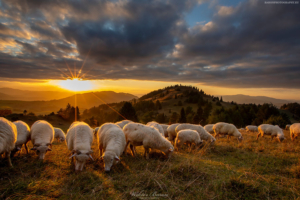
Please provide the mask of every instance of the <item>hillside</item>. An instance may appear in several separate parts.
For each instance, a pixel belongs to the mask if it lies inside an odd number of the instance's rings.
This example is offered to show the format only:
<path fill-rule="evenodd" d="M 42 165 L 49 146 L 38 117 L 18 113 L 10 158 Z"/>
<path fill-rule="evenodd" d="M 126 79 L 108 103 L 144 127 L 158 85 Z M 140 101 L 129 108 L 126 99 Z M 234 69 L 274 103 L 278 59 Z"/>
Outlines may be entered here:
<path fill-rule="evenodd" d="M 279 107 L 283 105 L 284 104 L 291 102 L 295 102 L 295 100 L 291 100 L 279 99 L 263 96 L 253 96 L 238 94 L 236 95 L 222 95 L 223 100 L 226 101 L 230 102 L 233 101 L 239 104 L 251 104 L 249 103 L 258 104 L 271 103 L 276 106 Z"/>
<path fill-rule="evenodd" d="M 79 110 L 90 108 L 104 103 L 102 102 L 110 103 L 133 100 L 132 99 L 137 97 L 133 95 L 125 93 L 118 93 L 110 91 L 101 91 L 103 92 L 86 93 L 73 95 L 69 97 L 57 100 L 43 101 L 26 101 L 4 100 L 0 100 L 0 108 L 11 108 L 14 113 L 22 113 L 25 109 L 28 112 L 33 112 L 36 114 L 48 114 L 52 112 L 57 112 L 61 108 L 65 108 L 68 103 L 75 106 L 75 96 L 77 99 L 77 106 L 81 109 Z M 104 101 L 99 100 L 101 99 Z"/>
<path fill-rule="evenodd" d="M 38 91 L 22 90 L 10 88 L 0 88 L 0 100 L 10 100 L 29 101 L 47 101 L 51 100 L 60 99 L 68 97 L 75 94 L 73 93 L 75 92 L 66 91 L 68 90 L 62 91 Z"/>

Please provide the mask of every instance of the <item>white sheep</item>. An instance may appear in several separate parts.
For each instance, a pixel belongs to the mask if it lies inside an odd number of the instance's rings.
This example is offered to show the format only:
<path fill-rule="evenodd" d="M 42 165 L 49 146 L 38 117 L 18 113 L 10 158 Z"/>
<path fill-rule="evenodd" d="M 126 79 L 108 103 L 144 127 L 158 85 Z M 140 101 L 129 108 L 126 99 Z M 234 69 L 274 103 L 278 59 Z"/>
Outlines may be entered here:
<path fill-rule="evenodd" d="M 237 130 L 241 131 L 245 131 L 247 129 L 243 128 L 241 128 Z"/>
<path fill-rule="evenodd" d="M 289 130 L 291 125 L 292 124 L 287 124 L 285 128 L 285 130 Z"/>
<path fill-rule="evenodd" d="M 213 129 L 215 133 L 215 137 L 218 137 L 220 135 L 227 135 L 227 136 L 229 140 L 231 136 L 237 137 L 238 141 L 242 141 L 243 138 L 242 135 L 234 125 L 232 124 L 221 122 L 217 123 L 213 126 Z"/>
<path fill-rule="evenodd" d="M 204 126 L 204 128 L 208 133 L 213 134 L 214 134 L 214 132 L 213 128 L 214 124 L 208 124 Z"/>
<path fill-rule="evenodd" d="M 300 123 L 295 123 L 291 125 L 290 128 L 290 135 L 293 142 L 295 138 L 296 139 L 300 134 Z"/>
<path fill-rule="evenodd" d="M 162 127 L 164 131 L 164 136 L 167 137 L 168 137 L 168 133 L 167 128 L 168 130 L 169 125 L 164 124 L 160 124 Z"/>
<path fill-rule="evenodd" d="M 168 138 L 170 142 L 175 141 L 175 139 L 177 136 L 177 134 L 175 130 L 178 125 L 181 125 L 178 123 L 174 123 L 176 124 L 169 125 L 168 129 L 167 127 L 168 134 Z"/>
<path fill-rule="evenodd" d="M 148 159 L 149 159 L 149 149 L 153 150 L 156 149 L 161 151 L 169 158 L 171 157 L 172 153 L 174 150 L 174 148 L 171 143 L 158 132 L 157 129 L 138 123 L 128 123 L 123 129 L 126 139 L 127 145 L 126 143 L 125 152 L 129 143 L 131 148 L 131 150 L 134 157 L 136 154 L 134 147 L 137 146 L 143 146 L 145 150 L 144 156 Z"/>
<path fill-rule="evenodd" d="M 199 135 L 201 140 L 209 141 L 211 145 L 212 144 L 213 145 L 216 140 L 211 134 L 204 129 L 201 125 L 187 124 L 181 124 L 177 126 L 175 130 L 178 135 L 178 132 L 182 130 L 189 129 L 197 131 Z"/>
<path fill-rule="evenodd" d="M 258 127 L 254 125 L 249 125 L 247 126 L 246 127 L 246 131 L 249 132 L 258 132 Z"/>
<path fill-rule="evenodd" d="M 55 133 L 54 138 L 55 138 L 60 141 L 62 142 L 65 141 L 66 137 L 64 131 L 62 129 L 58 128 L 54 128 Z"/>
<path fill-rule="evenodd" d="M 12 152 L 12 157 L 16 152 L 21 150 L 23 145 L 24 145 L 27 155 L 28 153 L 27 143 L 30 139 L 30 129 L 28 125 L 24 122 L 19 120 L 19 121 L 12 122 L 16 125 L 17 131 L 17 141 L 16 141 L 14 150 Z"/>
<path fill-rule="evenodd" d="M 129 123 L 133 121 L 130 120 L 121 120 L 123 121 L 119 121 L 114 124 L 118 125 L 122 130 L 124 126 Z"/>
<path fill-rule="evenodd" d="M 191 144 L 195 144 L 196 146 L 200 146 L 202 143 L 202 141 L 197 131 L 189 129 L 184 129 L 186 130 L 180 130 L 177 134 L 177 136 L 175 142 L 175 147 L 177 148 L 181 147 L 184 143 L 191 145 Z"/>
<path fill-rule="evenodd" d="M 46 152 L 51 151 L 52 151 L 50 147 L 49 149 L 49 146 L 52 147 L 52 143 L 54 139 L 54 129 L 52 125 L 46 121 L 42 120 L 39 120 L 35 122 L 31 127 L 30 133 L 31 141 L 34 147 L 32 148 L 31 149 L 31 150 L 35 150 L 37 155 L 39 156 L 39 159 L 44 159 Z"/>
<path fill-rule="evenodd" d="M 98 132 L 98 138 L 99 138 L 98 142 L 100 154 L 100 157 L 102 157 L 104 161 L 104 167 L 106 172 L 109 172 L 113 164 L 117 164 L 120 160 L 120 157 L 124 151 L 126 145 L 126 141 L 125 136 L 122 129 L 117 125 L 113 123 L 104 123 L 100 128 Z M 104 153 L 103 155 L 103 151 L 104 149 Z"/>
<path fill-rule="evenodd" d="M 82 171 L 84 166 L 86 162 L 89 158 L 93 160 L 92 156 L 91 155 L 93 152 L 91 148 L 92 147 L 93 137 L 93 130 L 89 125 L 84 122 L 78 122 L 75 124 L 71 125 L 67 133 L 66 140 L 68 148 L 71 152 L 72 164 L 73 162 L 73 157 L 75 157 L 75 171 Z"/>
<path fill-rule="evenodd" d="M 0 155 L 4 153 L 5 153 L 5 157 L 7 158 L 9 166 L 12 167 L 12 165 L 10 157 L 11 152 L 15 147 L 15 143 L 17 140 L 17 127 L 13 123 L 6 119 L 2 117 L 0 117 Z"/>
<path fill-rule="evenodd" d="M 162 136 L 165 137 L 164 131 L 162 126 L 158 123 L 154 121 L 150 122 L 149 121 L 146 125 L 157 129 Z"/>
<path fill-rule="evenodd" d="M 257 136 L 257 141 L 260 135 L 262 137 L 265 135 L 270 135 L 272 140 L 274 137 L 278 137 L 277 138 L 280 142 L 284 140 L 285 138 L 282 130 L 279 126 L 267 124 L 263 124 L 258 127 L 258 132 L 259 132 Z"/>

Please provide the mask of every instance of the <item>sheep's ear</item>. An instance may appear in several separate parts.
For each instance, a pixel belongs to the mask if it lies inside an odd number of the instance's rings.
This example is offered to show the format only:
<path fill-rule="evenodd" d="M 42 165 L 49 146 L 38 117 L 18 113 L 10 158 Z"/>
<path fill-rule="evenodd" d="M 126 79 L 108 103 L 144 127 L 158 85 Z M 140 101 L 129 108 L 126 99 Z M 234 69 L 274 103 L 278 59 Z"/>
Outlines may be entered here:
<path fill-rule="evenodd" d="M 172 152 L 175 150 L 173 148 L 169 148 L 169 151 Z"/>
<path fill-rule="evenodd" d="M 22 149 L 19 147 L 15 148 L 19 151 Z"/>
<path fill-rule="evenodd" d="M 68 158 L 70 159 L 76 155 L 76 153 L 75 153 Z"/>
<path fill-rule="evenodd" d="M 120 161 L 119 157 L 117 156 L 115 156 L 115 160 Z"/>
<path fill-rule="evenodd" d="M 47 151 L 52 151 L 52 149 L 48 148 Z"/>
<path fill-rule="evenodd" d="M 89 158 L 94 161 L 93 157 L 89 154 Z"/>
<path fill-rule="evenodd" d="M 38 148 L 34 147 L 29 150 L 36 150 Z"/>
<path fill-rule="evenodd" d="M 50 146 L 52 149 L 52 144 L 51 143 L 47 143 L 46 146 Z"/>
<path fill-rule="evenodd" d="M 90 154 L 94 153 L 93 152 L 93 150 L 91 150 L 87 153 Z"/>

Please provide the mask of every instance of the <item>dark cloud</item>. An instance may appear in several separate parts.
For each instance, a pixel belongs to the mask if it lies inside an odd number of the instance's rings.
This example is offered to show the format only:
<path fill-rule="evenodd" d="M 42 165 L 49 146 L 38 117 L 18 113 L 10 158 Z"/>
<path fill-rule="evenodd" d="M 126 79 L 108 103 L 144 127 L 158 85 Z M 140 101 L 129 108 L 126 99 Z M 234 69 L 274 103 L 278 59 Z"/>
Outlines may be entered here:
<path fill-rule="evenodd" d="M 21 1 L 4 1 L 1 5 L 0 35 L 2 45 L 0 49 L 0 77 L 14 78 L 56 79 L 66 77 L 65 73 L 69 73 L 66 65 L 81 66 L 87 57 L 83 72 L 86 78 L 95 79 L 128 79 L 191 82 L 217 86 L 232 87 L 258 87 L 300 88 L 300 68 L 299 64 L 300 44 L 300 18 L 299 5 L 276 5 L 264 4 L 264 1 L 252 0 L 243 1 L 235 7 L 226 7 L 215 4 L 211 7 L 215 14 L 207 24 L 188 27 L 184 16 L 197 4 L 198 0 L 167 0 L 91 1 L 55 1 L 51 0 L 39 1 Z"/>

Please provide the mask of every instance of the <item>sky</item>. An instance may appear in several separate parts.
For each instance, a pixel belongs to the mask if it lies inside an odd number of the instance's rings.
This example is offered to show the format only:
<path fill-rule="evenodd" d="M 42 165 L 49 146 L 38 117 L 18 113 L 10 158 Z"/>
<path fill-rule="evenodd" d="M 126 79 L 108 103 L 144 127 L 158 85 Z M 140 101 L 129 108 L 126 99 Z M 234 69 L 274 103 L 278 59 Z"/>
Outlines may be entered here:
<path fill-rule="evenodd" d="M 81 84 L 87 90 L 111 90 L 131 93 L 139 96 L 153 90 L 176 84 L 193 85 L 203 89 L 207 94 L 218 95 L 246 94 L 253 96 L 268 96 L 283 99 L 300 99 L 300 36 L 300 4 L 270 4 L 263 0 L 115 0 L 90 1 L 40 0 L 0 0 L 0 87 L 8 87 L 35 90 L 58 90 L 66 84 L 63 80 L 77 76 L 87 82 Z M 71 84 L 74 88 L 77 84 Z"/>

